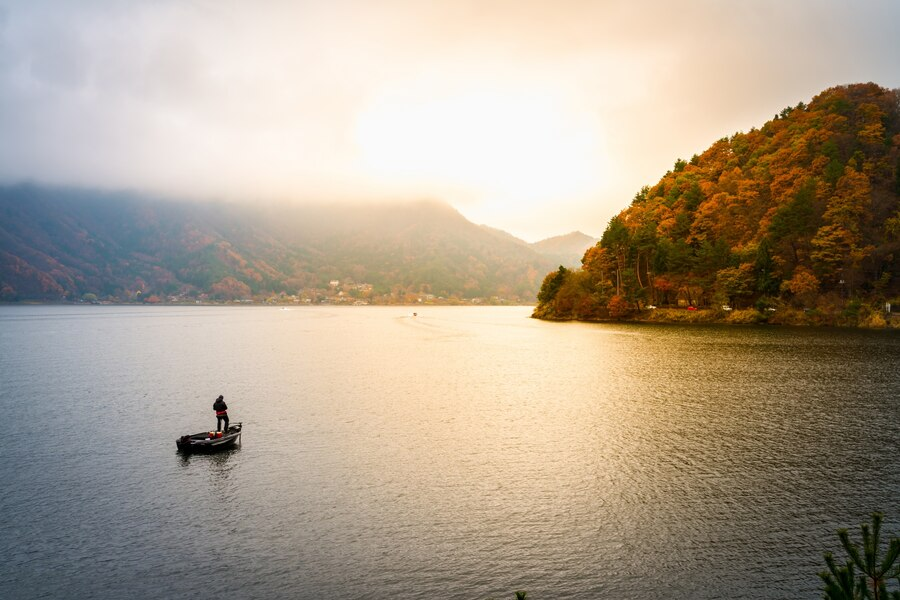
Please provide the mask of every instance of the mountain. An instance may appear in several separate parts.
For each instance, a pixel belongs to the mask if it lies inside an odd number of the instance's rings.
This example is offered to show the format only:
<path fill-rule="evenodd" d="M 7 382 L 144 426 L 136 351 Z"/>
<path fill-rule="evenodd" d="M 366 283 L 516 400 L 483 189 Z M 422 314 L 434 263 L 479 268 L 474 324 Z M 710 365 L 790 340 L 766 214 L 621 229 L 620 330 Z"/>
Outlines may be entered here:
<path fill-rule="evenodd" d="M 86 296 L 121 301 L 152 298 L 233 300 L 287 294 L 321 298 L 338 288 L 373 301 L 404 302 L 425 294 L 460 300 L 499 297 L 509 302 L 532 302 L 544 274 L 556 266 L 519 240 L 505 240 L 466 220 L 450 206 L 436 202 L 373 205 L 267 206 L 176 201 L 131 194 L 22 185 L 0 187 L 0 301 L 44 301 L 75 300 Z"/>
<path fill-rule="evenodd" d="M 579 231 L 576 231 L 568 234 L 549 238 L 535 243 L 531 245 L 538 253 L 549 258 L 558 264 L 570 268 L 580 267 L 582 258 L 587 250 L 596 245 L 601 240 L 589 236 Z"/>
<path fill-rule="evenodd" d="M 599 239 L 591 237 L 578 231 L 564 235 L 548 238 L 534 243 L 530 243 L 515 237 L 507 232 L 484 225 L 481 225 L 483 229 L 498 238 L 508 242 L 531 248 L 536 252 L 550 260 L 556 266 L 561 265 L 570 268 L 575 268 L 581 265 L 581 260 L 586 250 L 598 243 Z"/>
<path fill-rule="evenodd" d="M 676 163 L 655 185 L 642 188 L 628 207 L 611 220 L 598 246 L 587 251 L 581 271 L 558 270 L 544 280 L 535 317 L 589 319 L 630 316 L 646 305 L 758 310 L 753 319 L 777 320 L 793 314 L 797 321 L 841 324 L 877 317 L 889 300 L 896 305 L 900 291 L 900 90 L 889 90 L 872 83 L 840 86 L 823 91 L 807 103 L 785 108 L 759 128 L 718 140 L 700 154 Z"/>

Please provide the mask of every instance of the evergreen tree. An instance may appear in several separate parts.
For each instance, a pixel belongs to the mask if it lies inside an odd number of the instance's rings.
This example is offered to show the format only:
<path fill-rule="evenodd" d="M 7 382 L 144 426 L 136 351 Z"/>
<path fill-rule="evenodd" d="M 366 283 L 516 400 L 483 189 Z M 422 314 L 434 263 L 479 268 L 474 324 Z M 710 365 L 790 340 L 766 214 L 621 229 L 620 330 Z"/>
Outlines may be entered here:
<path fill-rule="evenodd" d="M 549 273 L 545 278 L 538 294 L 538 301 L 542 304 L 548 304 L 554 300 L 560 288 L 565 281 L 570 271 L 560 264 L 558 271 Z"/>
<path fill-rule="evenodd" d="M 626 257 L 630 246 L 630 235 L 628 230 L 620 217 L 616 216 L 611 219 L 601 238 L 600 246 L 610 249 L 616 258 L 615 280 L 617 296 L 622 293 L 622 283 L 623 271 L 625 268 Z"/>
<path fill-rule="evenodd" d="M 831 553 L 825 553 L 825 560 L 829 570 L 819 574 L 825 584 L 825 600 L 900 600 L 900 590 L 887 591 L 888 582 L 894 580 L 900 588 L 900 564 L 896 564 L 900 555 L 900 538 L 890 537 L 883 557 L 878 556 L 882 550 L 880 541 L 883 516 L 879 513 L 872 513 L 871 530 L 868 524 L 861 524 L 862 547 L 850 540 L 848 531 L 844 528 L 838 531 L 841 543 L 849 558 L 844 566 L 837 566 Z M 856 577 L 854 570 L 858 568 L 861 573 Z"/>
<path fill-rule="evenodd" d="M 780 281 L 775 275 L 776 265 L 771 254 L 768 238 L 763 237 L 758 246 L 754 264 L 754 271 L 756 275 L 756 290 L 764 296 L 774 296 L 779 291 Z"/>

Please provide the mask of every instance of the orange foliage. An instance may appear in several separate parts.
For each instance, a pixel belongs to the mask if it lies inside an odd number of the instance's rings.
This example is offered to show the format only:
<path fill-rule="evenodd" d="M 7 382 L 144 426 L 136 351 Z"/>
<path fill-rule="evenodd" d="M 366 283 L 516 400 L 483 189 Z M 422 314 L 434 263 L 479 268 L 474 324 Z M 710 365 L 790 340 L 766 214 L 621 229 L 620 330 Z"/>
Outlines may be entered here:
<path fill-rule="evenodd" d="M 230 300 L 249 298 L 251 295 L 251 289 L 244 283 L 239 281 L 233 277 L 229 276 L 210 286 L 211 295 L 219 299 Z"/>
<path fill-rule="evenodd" d="M 896 206 L 900 203 L 900 93 L 871 84 L 834 87 L 816 96 L 809 104 L 781 110 L 777 118 L 756 129 L 719 140 L 689 162 L 680 161 L 654 185 L 644 188 L 632 204 L 611 222 L 599 246 L 586 252 L 582 268 L 591 273 L 614 273 L 616 295 L 597 301 L 607 303 L 611 314 L 624 310 L 627 303 L 646 302 L 649 294 L 665 300 L 676 288 L 686 302 L 710 302 L 714 291 L 748 299 L 784 293 L 792 297 L 838 291 L 861 293 L 900 294 L 900 251 L 897 246 Z"/>
<path fill-rule="evenodd" d="M 609 316 L 617 319 L 625 316 L 631 312 L 631 306 L 627 300 L 621 296 L 616 295 L 611 298 L 608 303 Z"/>

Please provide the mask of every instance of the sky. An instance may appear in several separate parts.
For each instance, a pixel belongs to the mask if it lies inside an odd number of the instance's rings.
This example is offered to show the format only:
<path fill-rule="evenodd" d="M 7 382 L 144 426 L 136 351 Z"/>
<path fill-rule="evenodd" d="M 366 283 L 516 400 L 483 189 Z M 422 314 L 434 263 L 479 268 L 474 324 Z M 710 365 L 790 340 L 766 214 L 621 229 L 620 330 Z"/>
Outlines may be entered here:
<path fill-rule="evenodd" d="M 530 242 L 578 230 L 597 237 L 644 185 L 653 185 L 679 159 L 701 152 L 718 139 L 762 125 L 780 111 L 835 85 L 872 81 L 887 88 L 900 88 L 900 2 L 889 0 L 647 0 L 319 0 L 315 1 L 157 0 L 0 0 L 0 180 L 139 191 L 193 199 L 222 199 L 249 203 L 442 200 L 474 222 L 502 229 Z"/>

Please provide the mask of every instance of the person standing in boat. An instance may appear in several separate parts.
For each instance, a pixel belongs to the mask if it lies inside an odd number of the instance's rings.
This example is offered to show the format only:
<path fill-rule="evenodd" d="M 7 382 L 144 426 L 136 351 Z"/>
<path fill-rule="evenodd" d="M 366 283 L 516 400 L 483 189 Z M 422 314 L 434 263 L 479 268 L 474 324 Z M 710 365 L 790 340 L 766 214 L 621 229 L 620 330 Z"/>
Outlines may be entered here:
<path fill-rule="evenodd" d="M 213 408 L 216 413 L 217 421 L 217 430 L 227 432 L 229 424 L 229 418 L 227 412 L 227 406 L 222 395 L 219 395 L 213 404 Z M 221 426 L 224 420 L 224 430 Z"/>

